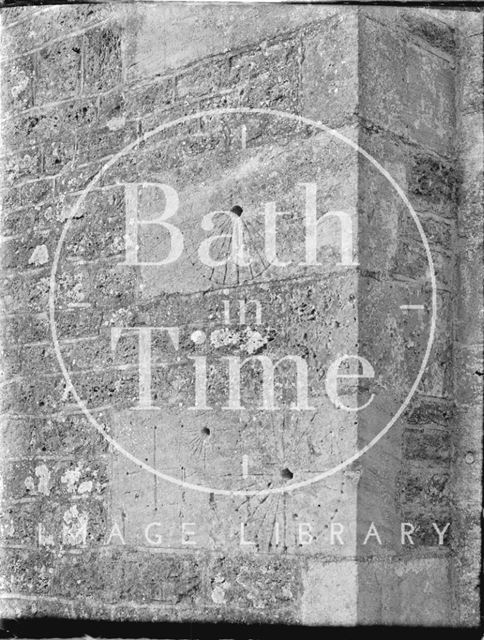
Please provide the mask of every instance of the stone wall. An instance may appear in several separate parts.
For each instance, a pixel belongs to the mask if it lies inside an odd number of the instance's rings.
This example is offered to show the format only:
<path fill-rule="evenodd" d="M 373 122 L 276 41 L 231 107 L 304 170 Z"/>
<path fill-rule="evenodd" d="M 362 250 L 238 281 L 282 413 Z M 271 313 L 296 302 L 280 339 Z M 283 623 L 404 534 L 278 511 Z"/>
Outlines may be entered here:
<path fill-rule="evenodd" d="M 3 410 L 2 605 L 5 618 L 37 616 L 129 620 L 276 622 L 304 624 L 381 624 L 477 625 L 479 600 L 482 349 L 480 281 L 482 245 L 482 76 L 477 75 L 482 51 L 482 20 L 478 12 L 315 6 L 219 6 L 134 4 L 2 9 L 3 277 Z M 304 184 L 317 182 L 319 210 L 350 210 L 357 229 L 358 269 L 338 266 L 338 227 L 330 224 L 320 250 L 322 270 L 293 267 L 252 282 L 192 264 L 193 250 L 204 236 L 196 221 L 207 211 L 242 205 L 246 214 L 264 202 L 276 201 L 279 211 L 295 211 L 304 204 Z M 303 355 L 311 366 L 308 386 L 317 411 L 332 427 L 287 410 L 282 426 L 259 409 L 260 371 L 255 365 L 243 377 L 245 412 L 226 411 L 227 375 L 217 362 L 235 354 Z M 298 490 L 255 496 L 227 495 L 217 489 L 277 488 L 289 481 L 305 480 L 361 450 L 391 418 L 415 380 L 429 338 L 431 289 L 424 245 L 404 203 L 387 179 L 358 150 L 358 144 L 390 173 L 411 203 L 427 237 L 435 266 L 437 318 L 433 347 L 417 391 L 391 430 L 367 453 L 331 476 Z M 369 360 L 378 373 L 369 385 L 342 391 L 346 403 L 361 407 L 373 392 L 376 399 L 367 413 L 337 411 L 324 392 L 330 360 L 350 349 Z M 155 217 L 167 203 L 155 184 L 175 186 L 180 204 L 177 220 L 187 243 L 186 257 L 161 269 L 148 264 L 169 249 Z M 121 328 L 179 327 L 178 351 L 165 333 L 153 333 L 152 406 L 139 411 L 141 341 Z M 263 113 L 194 114 L 219 108 L 279 110 L 321 122 L 356 144 L 352 146 L 309 125 Z M 126 214 L 134 198 L 147 223 L 139 234 L 140 265 L 126 260 Z M 186 409 L 195 401 L 193 357 L 209 358 L 208 415 Z M 296 255 L 302 240 L 293 219 L 281 224 L 281 254 Z M 284 404 L 297 400 L 289 371 L 285 369 L 275 399 Z M 247 319 L 239 325 L 232 319 L 240 299 L 247 302 Z M 337 523 L 344 523 L 344 544 L 330 544 Z M 412 539 L 402 546 L 401 523 L 412 524 Z M 250 461 L 250 478 L 241 478 L 241 455 Z M 57 341 L 74 390 L 60 369 Z M 148 466 L 164 471 L 179 484 L 148 472 Z M 261 301 L 261 319 L 255 317 L 249 300 Z M 107 443 L 110 438 L 131 454 L 131 460 Z M 452 523 L 441 544 L 435 529 Z M 399 311 L 399 306 L 421 303 L 426 309 Z M 373 522 L 382 540 L 366 536 Z M 124 186 L 134 182 L 146 185 L 134 193 Z M 255 219 L 249 218 L 254 239 L 260 235 Z"/>

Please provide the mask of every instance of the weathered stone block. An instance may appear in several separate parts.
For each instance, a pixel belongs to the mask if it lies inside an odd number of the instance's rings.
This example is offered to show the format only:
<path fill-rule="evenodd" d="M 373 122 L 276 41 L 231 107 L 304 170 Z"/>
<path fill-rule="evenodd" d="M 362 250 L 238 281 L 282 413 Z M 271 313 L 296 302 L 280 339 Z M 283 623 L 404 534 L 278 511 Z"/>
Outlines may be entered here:
<path fill-rule="evenodd" d="M 362 15 L 359 22 L 359 46 L 360 50 L 359 73 L 359 114 L 365 119 L 376 125 L 399 135 L 405 135 L 407 131 L 405 115 L 405 107 L 407 103 L 405 68 L 400 62 L 406 59 L 406 42 L 386 26 L 381 24 L 370 18 Z"/>
<path fill-rule="evenodd" d="M 175 8 L 169 6 L 146 8 L 140 12 L 136 7 L 126 14 L 131 24 L 131 36 L 127 52 L 129 68 L 129 79 L 140 77 L 149 77 L 158 73 L 182 67 L 194 61 L 209 57 L 215 54 L 241 49 L 249 45 L 267 42 L 281 35 L 317 22 L 329 19 L 335 12 L 333 8 L 310 6 L 296 9 L 289 7 L 251 6 L 241 7 L 237 18 L 233 15 L 231 7 L 215 8 L 208 6 Z M 164 36 L 166 45 L 162 50 L 153 45 L 159 41 L 160 31 Z M 192 35 L 196 30 L 198 36 L 195 40 Z M 167 22 L 172 26 L 166 29 Z M 133 46 L 137 39 L 138 46 Z M 143 33 L 142 38 L 136 35 Z"/>
<path fill-rule="evenodd" d="M 358 106 L 357 57 L 358 19 L 356 11 L 348 11 L 335 17 L 321 25 L 303 41 L 301 80 L 302 85 L 301 110 L 302 115 L 336 128 L 352 121 L 356 114 Z"/>
<path fill-rule="evenodd" d="M 53 193 L 54 184 L 52 179 L 48 178 L 44 178 L 26 183 L 20 186 L 15 186 L 7 191 L 3 191 L 2 207 L 4 212 L 21 209 L 27 207 L 37 207 L 47 200 L 51 200 Z"/>
<path fill-rule="evenodd" d="M 49 102 L 56 102 L 59 98 L 59 92 L 64 99 L 76 94 L 80 88 L 81 68 L 81 58 L 82 38 L 76 38 L 69 38 L 64 41 L 41 50 L 38 55 L 35 95 L 35 104 L 39 105 Z"/>
<path fill-rule="evenodd" d="M 1 561 L 3 566 L 0 572 L 2 579 L 3 589 L 15 593 L 36 594 L 47 594 L 50 590 L 53 577 L 53 565 L 55 561 L 55 557 L 51 552 L 44 550 L 37 551 L 17 549 L 6 549 L 2 555 Z"/>
<path fill-rule="evenodd" d="M 312 625 L 349 625 L 356 624 L 357 618 L 357 567 L 355 562 L 351 560 L 346 560 L 341 562 L 313 562 L 303 569 L 303 587 L 301 620 L 303 624 Z"/>
<path fill-rule="evenodd" d="M 451 63 L 410 43 L 407 53 L 406 81 L 407 85 L 407 101 L 408 109 L 405 119 L 410 137 L 419 143 L 447 154 L 452 151 L 452 143 L 450 133 L 455 125 L 455 88 Z"/>
<path fill-rule="evenodd" d="M 210 582 L 210 596 L 220 612 L 224 611 L 223 615 L 242 622 L 270 621 L 288 620 L 293 621 L 297 619 L 296 606 L 299 594 L 299 569 L 297 561 L 272 559 L 264 561 L 251 559 L 249 557 L 231 560 L 215 558 L 210 564 L 208 570 L 208 578 Z"/>
<path fill-rule="evenodd" d="M 88 93 L 112 88 L 120 83 L 122 75 L 121 62 L 121 36 L 119 27 L 115 26 L 105 26 L 87 31 L 85 40 L 84 87 Z"/>
<path fill-rule="evenodd" d="M 413 162 L 410 168 L 408 177 L 410 194 L 431 202 L 437 205 L 442 204 L 449 200 L 455 200 L 458 180 L 458 174 L 455 167 L 448 163 L 442 161 L 431 155 L 422 155 L 413 156 Z"/>
<path fill-rule="evenodd" d="M 422 432 L 411 430 L 405 431 L 404 457 L 408 459 L 416 459 L 447 460 L 450 455 L 450 440 L 449 433 L 445 431 L 432 429 Z"/>
<path fill-rule="evenodd" d="M 43 153 L 44 173 L 48 175 L 51 174 L 55 175 L 66 169 L 67 165 L 73 162 L 78 158 L 75 141 L 70 138 L 66 140 L 57 140 L 54 142 L 42 145 Z"/>
<path fill-rule="evenodd" d="M 9 59 L 2 61 L 1 69 L 2 85 L 2 109 L 5 114 L 18 112 L 32 107 L 34 96 L 33 92 L 34 76 L 34 63 L 32 55 L 27 55 L 14 58 L 13 60 Z M 9 49 L 3 48 L 4 54 Z"/>
<path fill-rule="evenodd" d="M 464 52 L 461 58 L 460 75 L 460 79 L 461 93 L 459 97 L 461 104 L 464 113 L 475 112 L 482 113 L 483 93 L 483 75 L 482 66 L 480 63 L 482 55 L 482 34 L 476 33 L 464 39 L 462 44 Z"/>
<path fill-rule="evenodd" d="M 143 116 L 158 110 L 166 109 L 173 105 L 175 98 L 175 80 L 171 78 L 154 81 L 147 86 L 136 87 L 126 92 L 123 98 L 124 107 L 121 112 L 128 118 Z"/>
<path fill-rule="evenodd" d="M 434 48 L 439 49 L 450 55 L 455 55 L 456 44 L 455 43 L 455 30 L 451 25 L 443 22 L 441 17 L 442 12 L 434 10 L 426 14 L 418 10 L 405 7 L 401 12 L 401 16 L 407 27 L 411 36 L 421 38 L 427 44 Z"/>
<path fill-rule="evenodd" d="M 450 597 L 448 589 L 449 561 L 444 558 L 433 558 L 396 560 L 390 563 L 371 562 L 362 566 L 359 573 L 361 586 L 358 603 L 358 615 L 362 623 L 367 624 L 405 624 L 405 620 L 412 620 L 412 623 L 428 626 L 439 626 L 451 623 L 450 612 Z M 422 593 L 427 594 L 423 602 Z"/>

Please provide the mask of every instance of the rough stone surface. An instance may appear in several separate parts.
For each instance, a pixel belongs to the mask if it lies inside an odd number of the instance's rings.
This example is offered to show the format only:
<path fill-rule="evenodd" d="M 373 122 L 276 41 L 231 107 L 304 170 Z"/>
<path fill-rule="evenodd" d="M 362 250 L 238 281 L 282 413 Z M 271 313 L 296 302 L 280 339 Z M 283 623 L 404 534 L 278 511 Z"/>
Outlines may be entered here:
<path fill-rule="evenodd" d="M 1 9 L 2 193 L 2 405 L 1 616 L 8 618 L 47 616 L 120 620 L 274 622 L 314 625 L 388 624 L 477 626 L 479 619 L 480 528 L 482 452 L 482 312 L 482 20 L 478 11 L 367 7 L 123 3 Z M 402 188 L 426 233 L 436 270 L 437 320 L 434 344 L 420 385 L 402 416 L 379 443 L 347 468 L 301 490 L 266 496 L 219 495 L 217 488 L 277 487 L 318 474 L 367 445 L 397 410 L 416 377 L 428 338 L 430 293 L 425 249 L 407 208 L 386 178 L 351 145 L 289 119 L 243 113 L 193 118 L 149 137 L 154 128 L 200 111 L 225 107 L 279 110 L 320 121 L 370 153 Z M 205 234 L 196 222 L 205 211 L 243 206 L 255 253 L 262 248 L 259 208 L 268 201 L 293 215 L 278 219 L 279 252 L 293 263 L 283 272 L 257 264 L 265 279 L 241 282 L 239 272 L 193 265 L 193 254 Z M 243 411 L 228 410 L 227 357 L 270 356 L 275 361 L 291 352 L 307 359 L 312 412 L 287 409 L 299 398 L 289 362 L 278 367 L 274 397 L 286 409 L 282 423 L 261 408 L 262 369 L 255 359 L 241 369 Z M 173 185 L 180 196 L 177 221 L 187 244 L 183 259 L 165 267 L 125 264 L 127 182 L 151 183 L 137 194 L 144 223 L 138 238 L 139 259 L 148 263 L 169 250 L 167 240 L 155 218 L 168 202 L 155 183 Z M 339 223 L 326 219 L 318 250 L 323 270 L 300 265 L 303 236 L 298 222 L 307 182 L 318 182 L 317 211 L 349 210 L 357 231 L 358 269 L 338 266 Z M 330 362 L 349 350 L 370 360 L 377 375 L 356 387 L 347 381 L 340 395 L 353 408 L 375 397 L 366 414 L 337 410 L 324 390 Z M 108 434 L 139 460 L 126 459 L 90 424 L 58 367 L 49 322 L 49 281 L 56 248 L 67 219 L 71 219 L 59 263 L 55 304 L 58 339 L 76 391 Z M 139 399 L 138 340 L 125 331 L 114 344 L 112 328 L 180 327 L 178 351 L 166 335 L 153 333 L 152 409 L 133 409 Z M 208 360 L 207 415 L 187 409 L 195 401 L 194 356 Z M 151 465 L 179 481 L 213 487 L 201 493 L 146 472 L 140 465 Z M 81 192 L 98 173 L 98 180 L 75 211 Z M 402 544 L 401 522 L 412 524 L 411 539 Z M 423 304 L 426 310 L 400 312 L 399 305 Z M 236 321 L 240 300 L 247 302 L 246 318 Z M 250 462 L 250 478 L 242 478 L 244 454 Z M 231 306 L 230 326 L 224 315 L 224 301 Z M 436 530 L 451 525 L 441 543 Z M 251 299 L 261 302 L 260 319 Z"/>

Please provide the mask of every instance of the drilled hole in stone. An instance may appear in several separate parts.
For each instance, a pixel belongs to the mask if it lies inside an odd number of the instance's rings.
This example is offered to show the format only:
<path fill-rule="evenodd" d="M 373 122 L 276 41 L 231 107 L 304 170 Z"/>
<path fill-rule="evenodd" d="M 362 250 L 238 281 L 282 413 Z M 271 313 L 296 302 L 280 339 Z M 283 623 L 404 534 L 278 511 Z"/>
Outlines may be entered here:
<path fill-rule="evenodd" d="M 209 436 L 211 432 L 209 428 L 208 427 L 204 427 L 201 429 L 201 433 L 206 436 Z"/>
<path fill-rule="evenodd" d="M 294 476 L 293 472 L 291 472 L 291 470 L 287 468 L 283 468 L 285 469 L 282 469 L 281 474 L 282 478 L 287 479 L 292 479 Z"/>
<path fill-rule="evenodd" d="M 241 207 L 238 205 L 234 205 L 231 209 L 230 211 L 240 217 L 242 215 L 243 211 L 242 207 Z"/>

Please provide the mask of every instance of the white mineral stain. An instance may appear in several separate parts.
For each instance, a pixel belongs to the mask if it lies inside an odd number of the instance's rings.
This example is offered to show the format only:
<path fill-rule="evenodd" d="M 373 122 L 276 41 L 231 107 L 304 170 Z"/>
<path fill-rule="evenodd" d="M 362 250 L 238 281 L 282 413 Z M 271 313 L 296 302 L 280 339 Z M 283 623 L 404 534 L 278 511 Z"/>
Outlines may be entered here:
<path fill-rule="evenodd" d="M 38 525 L 38 542 L 39 546 L 52 546 L 55 544 L 53 535 L 48 533 L 44 530 L 44 526 L 40 523 Z"/>
<path fill-rule="evenodd" d="M 239 347 L 240 350 L 252 354 L 258 351 L 268 343 L 268 338 L 262 335 L 257 331 L 248 327 L 240 331 L 232 330 L 227 328 L 214 330 L 211 334 L 210 339 L 212 345 L 216 348 L 234 346 Z"/>
<path fill-rule="evenodd" d="M 48 496 L 50 492 L 49 486 L 50 472 L 45 464 L 41 464 L 35 468 L 35 475 L 39 478 L 37 491 L 38 490 L 39 493 L 43 493 L 44 495 Z"/>
<path fill-rule="evenodd" d="M 216 348 L 227 346 L 234 346 L 239 344 L 240 339 L 240 335 L 238 331 L 233 331 L 228 328 L 214 330 L 211 334 L 210 338 L 212 345 Z"/>
<path fill-rule="evenodd" d="M 86 481 L 84 481 L 79 485 L 78 490 L 77 490 L 79 494 L 90 493 L 92 490 L 93 486 L 93 482 L 90 480 Z"/>
<path fill-rule="evenodd" d="M 16 82 L 13 85 L 10 90 L 12 95 L 15 99 L 28 87 L 29 82 L 29 78 L 27 74 L 22 70 L 17 70 L 15 74 L 16 78 Z"/>
<path fill-rule="evenodd" d="M 84 545 L 86 541 L 87 531 L 88 515 L 78 511 L 77 505 L 73 505 L 69 509 L 65 511 L 63 518 L 62 533 L 62 538 L 63 544 L 74 546 L 79 545 Z"/>
<path fill-rule="evenodd" d="M 11 519 L 6 520 L 2 523 L 0 523 L 0 534 L 4 537 L 10 536 L 14 535 L 15 531 L 14 521 L 10 518 Z"/>
<path fill-rule="evenodd" d="M 249 328 L 245 330 L 244 343 L 242 347 L 247 353 L 252 354 L 260 349 L 267 344 L 268 341 L 267 338 L 262 336 L 258 331 L 254 331 Z"/>
<path fill-rule="evenodd" d="M 190 337 L 192 341 L 196 344 L 203 344 L 203 341 L 204 343 L 206 337 L 204 332 L 200 330 L 197 330 L 192 333 Z"/>
<path fill-rule="evenodd" d="M 216 575 L 214 579 L 214 585 L 212 590 L 211 597 L 214 603 L 219 604 L 225 604 L 225 590 L 229 587 L 229 583 L 226 583 L 224 577 L 220 575 Z"/>
<path fill-rule="evenodd" d="M 29 259 L 29 264 L 33 264 L 37 266 L 39 265 L 43 265 L 48 262 L 49 257 L 48 252 L 46 245 L 38 245 L 34 250 Z"/>
<path fill-rule="evenodd" d="M 69 493 L 75 493 L 76 489 L 76 485 L 80 478 L 81 474 L 82 465 L 80 463 L 76 468 L 72 469 L 67 469 L 64 473 L 61 478 L 62 483 L 66 484 L 66 488 Z"/>
<path fill-rule="evenodd" d="M 34 480 L 31 476 L 27 476 L 29 477 L 25 478 L 24 483 L 25 486 L 28 491 L 35 491 L 35 485 Z"/>
<path fill-rule="evenodd" d="M 109 120 L 106 124 L 108 128 L 112 131 L 118 130 L 122 128 L 125 124 L 126 122 L 126 118 L 122 116 L 118 117 L 116 117 Z"/>

